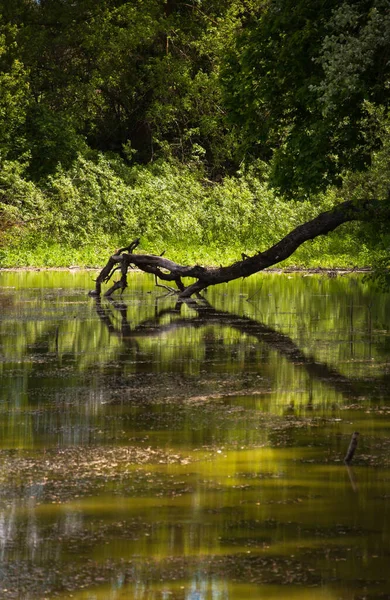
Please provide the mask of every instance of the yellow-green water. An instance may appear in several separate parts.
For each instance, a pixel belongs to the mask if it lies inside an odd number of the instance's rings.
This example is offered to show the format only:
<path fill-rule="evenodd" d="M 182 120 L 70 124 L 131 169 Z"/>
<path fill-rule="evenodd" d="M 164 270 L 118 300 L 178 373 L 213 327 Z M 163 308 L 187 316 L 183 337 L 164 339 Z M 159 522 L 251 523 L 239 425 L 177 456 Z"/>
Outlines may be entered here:
<path fill-rule="evenodd" d="M 94 287 L 92 272 L 54 272 L 0 273 L 0 598 L 34 600 L 74 598 L 78 600 L 290 600 L 389 599 L 390 591 L 389 561 L 390 557 L 390 295 L 378 292 L 360 278 L 263 274 L 238 283 L 211 288 L 202 300 L 180 306 L 146 275 L 132 273 L 126 293 L 113 301 L 89 299 L 86 292 Z M 360 431 L 358 448 L 351 468 L 342 463 L 353 431 Z"/>

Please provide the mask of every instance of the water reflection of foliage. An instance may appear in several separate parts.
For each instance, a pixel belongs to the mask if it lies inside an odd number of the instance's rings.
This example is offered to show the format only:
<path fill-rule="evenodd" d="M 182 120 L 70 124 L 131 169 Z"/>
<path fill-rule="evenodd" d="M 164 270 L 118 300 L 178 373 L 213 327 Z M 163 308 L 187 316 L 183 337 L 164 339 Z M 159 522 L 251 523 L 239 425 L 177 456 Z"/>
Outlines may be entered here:
<path fill-rule="evenodd" d="M 156 337 L 159 343 L 158 364 L 163 372 L 165 364 L 179 363 L 179 356 L 183 360 L 183 346 L 189 346 L 190 358 L 196 360 L 198 373 L 207 371 L 207 365 L 211 363 L 213 372 L 218 371 L 219 364 L 227 372 L 233 372 L 239 377 L 250 372 L 255 364 L 257 369 L 276 362 L 270 360 L 270 352 L 284 358 L 298 370 L 305 370 L 310 380 L 326 384 L 338 392 L 352 398 L 369 394 L 371 378 L 352 378 L 344 376 L 336 369 L 318 361 L 317 356 L 304 354 L 290 337 L 263 323 L 247 316 L 215 309 L 205 298 L 196 300 L 192 299 L 178 303 L 170 308 L 158 309 L 156 304 L 154 317 L 131 327 L 129 322 L 126 304 L 110 300 L 108 306 L 117 309 L 121 315 L 121 325 L 115 329 L 110 311 L 103 307 L 100 299 L 96 299 L 96 308 L 101 320 L 106 324 L 110 332 L 120 335 L 126 347 L 131 347 L 135 340 L 148 340 L 149 344 L 143 344 L 143 348 L 149 347 L 151 356 L 156 350 L 155 343 Z M 267 379 L 278 379 L 280 384 L 292 384 L 287 375 L 286 363 L 282 363 L 280 373 L 267 368 Z M 175 339 L 168 345 L 169 336 Z M 383 388 L 388 380 L 384 375 Z M 246 389 L 247 394 L 255 390 Z M 190 336 L 186 333 L 190 328 Z M 374 393 L 378 393 L 379 385 Z"/>
<path fill-rule="evenodd" d="M 240 584 L 299 584 L 299 598 L 312 598 L 313 587 L 304 591 L 301 586 L 321 584 L 331 579 L 351 582 L 357 573 L 368 573 L 367 564 L 374 553 L 378 569 L 370 572 L 378 580 L 387 563 L 388 533 L 385 508 L 388 495 L 388 447 L 378 435 L 387 436 L 388 414 L 363 416 L 366 426 L 358 470 L 359 495 L 350 502 L 351 484 L 336 459 L 344 456 L 351 411 L 347 409 L 346 423 L 339 428 L 332 404 L 359 400 L 365 411 L 385 384 L 383 363 L 367 375 L 365 366 L 342 372 L 334 367 L 342 354 L 352 360 L 351 332 L 356 360 L 360 351 L 358 341 L 371 336 L 370 354 L 377 362 L 377 322 L 388 323 L 388 297 L 374 298 L 360 282 L 349 291 L 348 281 L 293 279 L 294 286 L 286 289 L 277 277 L 271 285 L 265 276 L 260 293 L 249 304 L 244 300 L 258 290 L 248 282 L 229 296 L 210 290 L 210 301 L 176 306 L 169 300 L 156 302 L 154 295 L 130 290 L 125 304 L 102 303 L 98 319 L 95 306 L 80 293 L 58 298 L 39 293 L 17 307 L 7 307 L 23 321 L 20 331 L 1 315 L 2 332 L 7 332 L 2 375 L 2 447 L 22 449 L 4 452 L 0 522 L 0 545 L 3 552 L 2 585 L 10 590 L 9 598 L 44 598 L 48 593 L 83 594 L 82 585 L 102 600 L 113 594 L 157 598 L 168 590 L 182 599 L 193 591 L 229 597 L 229 591 L 217 582 L 235 579 Z M 132 444 L 192 456 L 193 462 L 150 462 L 123 468 L 121 453 Z M 334 355 L 323 341 L 335 340 L 341 328 L 349 344 L 336 346 Z M 65 476 L 56 478 L 56 455 L 63 450 Z M 341 326 L 332 316 L 335 309 L 348 320 Z M 18 467 L 24 456 L 34 459 L 23 469 Z M 249 586 L 239 597 L 252 597 L 254 588 Z M 340 597 L 345 591 L 329 591 L 329 598 Z M 74 445 L 80 458 L 69 460 Z M 309 412 L 299 411 L 298 398 Z M 293 588 L 285 587 L 287 597 L 292 598 Z M 116 466 L 107 463 L 111 451 Z M 379 589 L 362 580 L 359 585 Z M 340 295 L 333 301 L 336 283 Z"/>
<path fill-rule="evenodd" d="M 235 414 L 243 430 L 248 409 L 282 415 L 300 415 L 313 408 L 325 415 L 343 405 L 359 398 L 382 398 L 388 388 L 388 375 L 380 359 L 389 295 L 370 295 L 370 288 L 358 280 L 265 277 L 245 285 L 227 296 L 210 289 L 209 295 L 216 308 L 202 300 L 175 305 L 171 299 L 158 300 L 144 289 L 131 288 L 125 302 L 90 303 L 83 290 L 56 295 L 50 289 L 20 295 L 1 320 L 3 360 L 0 364 L 3 384 L 0 391 L 0 398 L 7 409 L 1 421 L 3 443 L 12 446 L 33 444 L 42 431 L 51 431 L 61 444 L 94 442 L 103 428 L 105 435 L 118 440 L 119 430 L 113 425 L 111 430 L 104 421 L 108 405 L 127 404 L 135 419 L 144 404 L 154 405 L 139 425 L 148 429 L 167 427 L 171 412 L 178 427 L 182 425 L 195 442 L 205 443 L 219 436 L 224 415 Z M 217 422 L 213 410 L 207 415 L 204 400 L 222 406 Z M 345 355 L 348 347 L 348 357 L 337 370 L 332 365 Z M 176 408 L 166 409 L 166 402 L 179 402 Z M 225 440 L 237 433 L 224 430 Z M 48 401 L 56 410 L 46 411 Z M 253 436 L 253 428 L 248 428 L 247 436 Z M 345 323 L 352 328 L 345 334 Z M 248 296 L 253 298 L 251 304 L 245 301 Z"/>
<path fill-rule="evenodd" d="M 390 312 L 390 294 L 374 294 L 372 287 L 358 279 L 290 276 L 286 277 L 265 275 L 231 286 L 232 293 L 227 294 L 211 289 L 209 295 L 211 303 L 221 310 L 250 317 L 290 336 L 304 353 L 315 356 L 319 362 L 338 365 L 345 375 L 356 376 L 367 375 L 367 366 L 373 375 L 379 375 L 383 336 Z M 2 353 L 8 360 L 12 357 L 18 362 L 39 362 L 46 355 L 56 355 L 59 361 L 82 370 L 93 364 L 103 364 L 115 359 L 123 345 L 121 340 L 112 335 L 114 329 L 123 335 L 126 324 L 119 310 L 113 310 L 109 317 L 112 321 L 111 329 L 104 322 L 99 329 L 82 289 L 78 294 L 54 291 L 50 288 L 24 298 L 19 295 L 14 310 L 5 310 L 2 320 Z M 163 369 L 178 355 L 186 354 L 188 360 L 203 360 L 207 338 L 214 335 L 220 347 L 232 344 L 230 355 L 225 354 L 225 360 L 231 359 L 230 369 L 234 369 L 245 361 L 245 353 L 250 343 L 235 329 L 215 323 L 206 335 L 194 326 L 184 331 L 180 325 L 175 329 L 173 322 L 175 317 L 168 300 L 158 305 L 168 307 L 165 316 L 166 332 L 162 328 L 164 316 L 159 319 L 156 335 L 152 335 L 152 320 L 157 310 L 154 295 L 146 293 L 151 289 L 150 285 L 137 289 L 131 281 L 125 318 L 131 325 L 133 339 L 138 332 L 136 346 L 139 352 L 150 355 L 157 352 L 152 362 L 158 361 Z M 192 309 L 182 306 L 181 317 L 193 316 Z M 143 336 L 143 323 L 151 322 L 151 328 Z M 252 302 L 245 302 L 246 297 L 253 297 Z M 134 281 L 138 285 L 141 279 L 137 276 Z M 196 368 L 193 361 L 191 369 Z"/>

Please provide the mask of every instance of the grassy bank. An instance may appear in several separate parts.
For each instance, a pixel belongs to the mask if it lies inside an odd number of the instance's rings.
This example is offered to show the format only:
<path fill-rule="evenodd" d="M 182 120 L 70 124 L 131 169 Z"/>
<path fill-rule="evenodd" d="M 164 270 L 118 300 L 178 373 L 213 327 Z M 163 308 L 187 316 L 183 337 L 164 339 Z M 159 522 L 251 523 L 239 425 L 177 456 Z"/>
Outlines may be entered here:
<path fill-rule="evenodd" d="M 0 176 L 2 195 L 0 210 L 2 228 L 0 242 L 0 267 L 66 267 L 71 266 L 100 267 L 116 247 L 126 245 L 137 236 L 141 237 L 140 252 L 160 254 L 163 250 L 168 257 L 181 263 L 200 263 L 210 265 L 227 264 L 240 258 L 242 252 L 250 254 L 267 249 L 295 227 L 331 207 L 337 199 L 333 193 L 306 201 L 286 201 L 267 188 L 266 176 L 253 173 L 228 178 L 219 183 L 207 181 L 200 170 L 159 162 L 149 167 L 127 167 L 118 159 L 100 155 L 89 160 L 80 157 L 69 171 L 59 168 L 55 174 L 38 183 L 28 181 L 18 163 L 6 163 Z M 349 223 L 330 235 L 304 244 L 297 252 L 279 266 L 320 267 L 345 267 L 364 266 L 370 262 L 370 251 L 361 240 L 356 225 Z"/>

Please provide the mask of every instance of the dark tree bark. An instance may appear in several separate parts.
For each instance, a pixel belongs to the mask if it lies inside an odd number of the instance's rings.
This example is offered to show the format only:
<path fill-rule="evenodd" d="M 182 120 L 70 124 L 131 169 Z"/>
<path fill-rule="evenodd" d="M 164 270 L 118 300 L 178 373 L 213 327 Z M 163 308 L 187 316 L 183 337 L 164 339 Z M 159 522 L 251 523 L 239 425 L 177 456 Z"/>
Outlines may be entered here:
<path fill-rule="evenodd" d="M 378 201 L 370 200 L 358 204 L 348 201 L 338 205 L 331 210 L 322 213 L 315 218 L 297 227 L 276 244 L 264 252 L 260 252 L 251 257 L 242 254 L 242 259 L 228 266 L 216 268 L 210 267 L 180 265 L 162 256 L 142 254 L 134 254 L 133 250 L 139 245 L 139 238 L 133 241 L 128 247 L 117 250 L 115 254 L 111 256 L 97 278 L 95 291 L 89 293 L 94 296 L 101 295 L 101 283 L 109 281 L 116 270 L 121 270 L 121 279 L 115 283 L 104 295 L 109 296 L 117 289 L 125 290 L 127 283 L 127 272 L 130 267 L 136 267 L 145 272 L 154 274 L 156 278 L 166 282 L 175 282 L 179 298 L 188 298 L 210 286 L 227 282 L 259 272 L 288 258 L 304 242 L 329 233 L 344 223 L 357 220 L 366 221 L 378 218 L 380 212 L 384 219 L 390 219 L 390 206 Z M 183 282 L 183 278 L 192 278 L 197 280 L 186 286 Z"/>
<path fill-rule="evenodd" d="M 349 465 L 352 461 L 355 452 L 357 447 L 358 442 L 359 432 L 354 432 L 352 436 L 350 444 L 348 448 L 347 453 L 344 459 L 345 464 Z"/>

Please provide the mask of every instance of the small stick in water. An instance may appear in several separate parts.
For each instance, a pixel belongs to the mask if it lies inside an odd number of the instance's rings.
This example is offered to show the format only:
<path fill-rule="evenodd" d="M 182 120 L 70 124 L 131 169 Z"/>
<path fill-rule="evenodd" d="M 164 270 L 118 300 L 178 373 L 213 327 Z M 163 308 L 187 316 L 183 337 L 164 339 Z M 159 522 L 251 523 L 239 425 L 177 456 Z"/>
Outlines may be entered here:
<path fill-rule="evenodd" d="M 358 442 L 359 432 L 354 432 L 351 439 L 350 445 L 349 445 L 347 453 L 344 459 L 344 463 L 348 465 L 350 464 L 353 458 Z"/>

